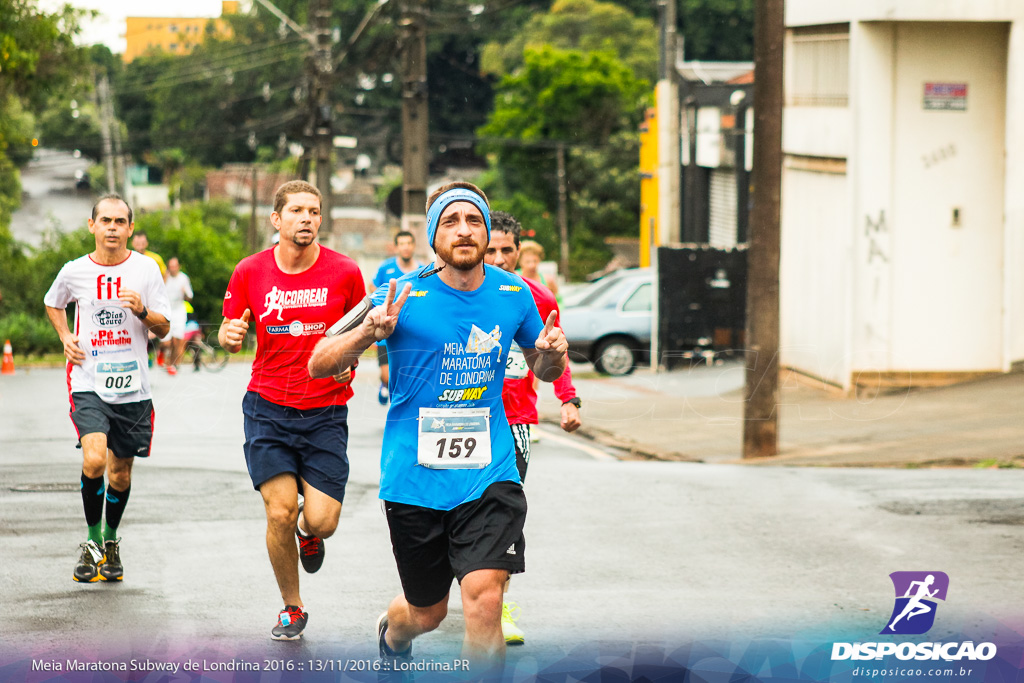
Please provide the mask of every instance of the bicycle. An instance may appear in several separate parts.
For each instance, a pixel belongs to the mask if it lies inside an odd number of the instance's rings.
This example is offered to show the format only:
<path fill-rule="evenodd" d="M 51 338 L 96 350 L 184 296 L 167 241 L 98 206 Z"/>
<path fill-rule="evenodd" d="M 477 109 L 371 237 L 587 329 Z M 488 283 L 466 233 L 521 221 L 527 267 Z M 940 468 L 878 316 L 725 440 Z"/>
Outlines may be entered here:
<path fill-rule="evenodd" d="M 224 349 L 218 346 L 214 347 L 204 340 L 198 324 L 190 320 L 186 326 L 185 341 L 185 353 L 191 353 L 193 371 L 198 372 L 201 367 L 211 372 L 217 372 L 223 369 L 227 364 L 229 355 Z"/>

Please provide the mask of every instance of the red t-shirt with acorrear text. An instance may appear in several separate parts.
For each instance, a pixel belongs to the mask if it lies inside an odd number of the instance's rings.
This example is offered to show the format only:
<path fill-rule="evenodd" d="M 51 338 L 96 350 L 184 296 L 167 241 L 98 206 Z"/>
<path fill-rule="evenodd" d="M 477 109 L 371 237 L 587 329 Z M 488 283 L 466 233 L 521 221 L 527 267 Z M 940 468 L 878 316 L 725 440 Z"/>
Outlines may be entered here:
<path fill-rule="evenodd" d="M 246 309 L 250 310 L 250 331 L 256 330 L 257 351 L 248 388 L 270 402 L 299 409 L 305 409 L 345 404 L 352 395 L 351 381 L 341 385 L 332 378 L 311 379 L 307 371 L 307 363 L 314 347 L 329 327 L 360 302 L 366 295 L 364 280 L 355 260 L 320 245 L 320 252 L 314 265 L 300 274 L 287 274 L 278 267 L 273 248 L 249 256 L 238 263 L 230 280 L 223 304 L 223 315 L 230 319 L 240 318 Z"/>

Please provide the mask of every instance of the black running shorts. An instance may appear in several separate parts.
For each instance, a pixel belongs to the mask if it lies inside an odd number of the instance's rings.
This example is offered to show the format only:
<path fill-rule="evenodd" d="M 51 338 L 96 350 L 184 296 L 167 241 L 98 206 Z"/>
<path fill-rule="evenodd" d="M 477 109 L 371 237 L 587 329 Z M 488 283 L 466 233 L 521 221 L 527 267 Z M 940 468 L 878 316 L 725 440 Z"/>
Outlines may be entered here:
<path fill-rule="evenodd" d="M 377 344 L 378 366 L 386 366 L 389 364 L 387 348 L 385 344 Z"/>
<path fill-rule="evenodd" d="M 532 426 L 528 424 L 512 424 L 510 426 L 513 438 L 516 458 L 516 464 L 520 479 L 524 484 L 531 453 L 531 432 Z"/>
<path fill-rule="evenodd" d="M 505 481 L 491 484 L 479 499 L 465 503 L 449 511 L 385 501 L 385 509 L 389 525 L 394 555 L 406 600 L 415 607 L 429 607 L 443 600 L 450 590 L 452 579 L 462 580 L 468 573 L 483 569 L 501 569 L 513 574 L 525 571 L 525 539 L 523 533 L 527 510 L 526 496 L 520 483 Z"/>
<path fill-rule="evenodd" d="M 71 397 L 71 406 L 70 415 L 80 440 L 83 435 L 95 433 L 103 433 L 107 435 L 107 447 L 119 458 L 146 457 L 150 455 L 153 430 L 154 413 L 151 399 L 119 404 L 107 404 L 94 392 L 72 392 Z"/>

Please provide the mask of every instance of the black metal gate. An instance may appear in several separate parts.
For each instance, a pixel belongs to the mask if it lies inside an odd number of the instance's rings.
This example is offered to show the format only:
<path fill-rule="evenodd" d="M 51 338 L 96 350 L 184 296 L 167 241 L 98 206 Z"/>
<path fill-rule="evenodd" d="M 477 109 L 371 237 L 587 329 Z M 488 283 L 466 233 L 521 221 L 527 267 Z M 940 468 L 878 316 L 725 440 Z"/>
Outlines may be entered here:
<path fill-rule="evenodd" d="M 658 247 L 658 329 L 661 363 L 670 368 L 679 362 L 703 358 L 707 352 L 719 353 L 742 350 L 744 342 L 747 280 L 747 251 L 744 245 L 732 250 L 715 249 L 705 245 L 689 245 L 680 247 Z"/>

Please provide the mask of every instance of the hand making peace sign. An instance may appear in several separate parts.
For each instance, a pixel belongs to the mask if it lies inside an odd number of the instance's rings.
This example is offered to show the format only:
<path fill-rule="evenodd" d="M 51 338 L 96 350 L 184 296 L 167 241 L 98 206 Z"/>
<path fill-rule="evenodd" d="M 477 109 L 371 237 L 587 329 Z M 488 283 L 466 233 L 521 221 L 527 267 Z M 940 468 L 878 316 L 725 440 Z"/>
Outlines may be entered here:
<path fill-rule="evenodd" d="M 378 341 L 387 338 L 394 331 L 400 312 L 412 289 L 411 283 L 406 283 L 400 295 L 395 300 L 395 292 L 397 284 L 396 279 L 390 279 L 388 286 L 388 291 L 384 302 L 370 310 L 363 322 L 364 331 Z"/>

